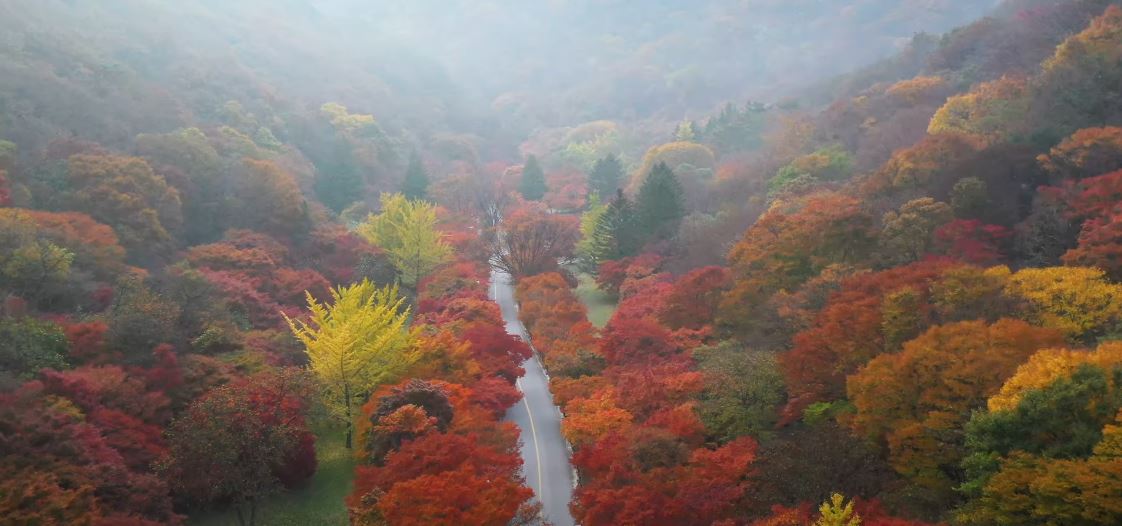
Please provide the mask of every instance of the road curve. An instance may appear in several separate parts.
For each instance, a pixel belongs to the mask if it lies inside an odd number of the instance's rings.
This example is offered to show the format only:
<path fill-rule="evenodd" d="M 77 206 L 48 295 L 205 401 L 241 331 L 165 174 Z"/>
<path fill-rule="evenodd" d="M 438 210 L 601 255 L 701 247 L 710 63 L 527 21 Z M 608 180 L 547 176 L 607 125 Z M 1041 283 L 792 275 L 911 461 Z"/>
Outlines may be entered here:
<path fill-rule="evenodd" d="M 520 429 L 523 472 L 527 483 L 533 490 L 538 501 L 542 503 L 545 519 L 555 526 L 571 526 L 575 524 L 568 507 L 573 494 L 573 475 L 568 446 L 561 433 L 561 413 L 552 400 L 547 376 L 536 354 L 522 364 L 527 373 L 516 382 L 524 398 L 507 412 L 506 420 L 516 423 Z M 526 330 L 518 318 L 518 308 L 509 276 L 504 272 L 492 269 L 491 280 L 491 298 L 500 306 L 507 332 L 529 341 Z"/>

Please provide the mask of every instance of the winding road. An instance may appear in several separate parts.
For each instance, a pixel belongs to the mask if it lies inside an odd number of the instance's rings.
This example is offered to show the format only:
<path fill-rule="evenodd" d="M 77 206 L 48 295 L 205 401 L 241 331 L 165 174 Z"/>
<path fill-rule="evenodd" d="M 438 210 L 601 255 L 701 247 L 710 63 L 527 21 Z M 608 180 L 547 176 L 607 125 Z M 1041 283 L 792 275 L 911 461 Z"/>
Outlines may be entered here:
<path fill-rule="evenodd" d="M 526 373 L 516 383 L 523 395 L 522 401 L 511 408 L 506 415 L 506 420 L 513 422 L 520 428 L 521 450 L 523 461 L 523 474 L 542 506 L 545 519 L 555 526 L 571 526 L 575 524 L 568 507 L 573 491 L 573 474 L 568 446 L 561 433 L 561 412 L 554 404 L 549 389 L 548 378 L 536 353 L 522 364 Z M 507 332 L 529 342 L 528 334 L 518 318 L 518 309 L 509 275 L 493 269 L 491 276 L 491 297 L 500 306 Z"/>

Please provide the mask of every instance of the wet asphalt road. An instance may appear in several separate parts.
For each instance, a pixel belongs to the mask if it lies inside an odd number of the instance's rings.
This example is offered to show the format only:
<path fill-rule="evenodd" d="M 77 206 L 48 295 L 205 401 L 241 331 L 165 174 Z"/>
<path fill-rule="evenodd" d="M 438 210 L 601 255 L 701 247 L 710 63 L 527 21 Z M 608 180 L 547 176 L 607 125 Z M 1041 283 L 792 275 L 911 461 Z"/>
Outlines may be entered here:
<path fill-rule="evenodd" d="M 561 413 L 554 404 L 549 390 L 548 379 L 539 359 L 535 355 L 524 363 L 525 375 L 516 382 L 525 397 L 508 411 L 506 418 L 520 427 L 521 453 L 524 461 L 523 470 L 528 486 L 534 490 L 536 497 L 542 504 L 545 518 L 555 526 L 574 526 L 574 521 L 568 507 L 573 491 L 573 476 L 568 447 L 560 431 Z M 517 315 L 518 309 L 508 275 L 499 271 L 492 271 L 491 297 L 500 306 L 507 331 L 529 341 L 527 334 Z"/>

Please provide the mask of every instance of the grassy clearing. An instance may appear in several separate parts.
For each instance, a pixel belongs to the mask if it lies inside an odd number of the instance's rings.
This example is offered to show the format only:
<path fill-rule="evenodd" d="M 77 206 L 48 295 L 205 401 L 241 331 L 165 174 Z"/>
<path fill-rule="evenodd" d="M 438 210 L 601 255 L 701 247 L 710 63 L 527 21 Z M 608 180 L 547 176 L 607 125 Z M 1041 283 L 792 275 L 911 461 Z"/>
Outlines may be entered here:
<path fill-rule="evenodd" d="M 344 498 L 351 490 L 355 462 L 351 451 L 346 450 L 343 431 L 335 428 L 316 429 L 318 469 L 307 487 L 299 490 L 282 492 L 271 496 L 259 506 L 257 524 L 264 526 L 302 526 L 306 525 L 345 526 L 349 524 Z M 238 522 L 235 511 L 209 513 L 192 518 L 187 522 L 193 526 L 237 526 Z"/>
<path fill-rule="evenodd" d="M 588 309 L 589 321 L 597 327 L 604 327 L 616 309 L 616 302 L 607 294 L 598 289 L 594 279 L 591 275 L 584 273 L 578 274 L 579 284 L 575 292 Z"/>

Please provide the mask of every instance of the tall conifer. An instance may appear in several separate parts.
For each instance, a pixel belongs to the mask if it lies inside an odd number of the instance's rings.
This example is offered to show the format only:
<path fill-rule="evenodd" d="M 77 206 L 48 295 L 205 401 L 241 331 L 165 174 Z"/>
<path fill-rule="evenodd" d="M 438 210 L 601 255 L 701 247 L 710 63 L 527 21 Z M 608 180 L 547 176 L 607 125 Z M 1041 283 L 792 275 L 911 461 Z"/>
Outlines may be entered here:
<path fill-rule="evenodd" d="M 655 239 L 665 239 L 673 236 L 685 214 L 682 187 L 672 170 L 663 162 L 659 162 L 651 171 L 640 187 L 636 202 L 638 221 L 643 233 Z"/>
<path fill-rule="evenodd" d="M 418 200 L 427 199 L 427 192 L 430 182 L 427 172 L 418 154 L 414 153 L 411 157 L 409 163 L 402 185 L 402 192 L 407 199 L 412 200 Z"/>
<path fill-rule="evenodd" d="M 542 199 L 547 191 L 547 187 L 544 173 L 538 161 L 535 156 L 529 155 L 523 169 L 522 178 L 519 187 L 519 191 L 525 199 L 537 201 Z"/>

